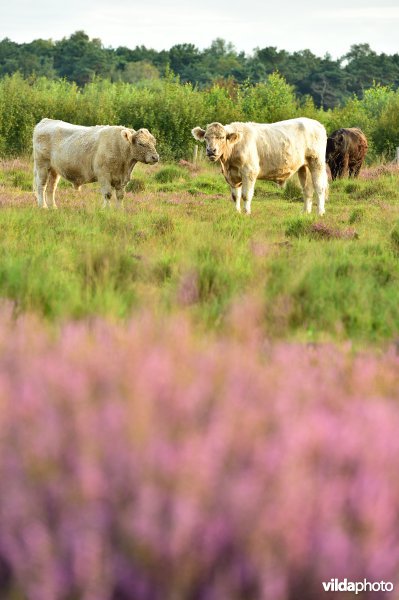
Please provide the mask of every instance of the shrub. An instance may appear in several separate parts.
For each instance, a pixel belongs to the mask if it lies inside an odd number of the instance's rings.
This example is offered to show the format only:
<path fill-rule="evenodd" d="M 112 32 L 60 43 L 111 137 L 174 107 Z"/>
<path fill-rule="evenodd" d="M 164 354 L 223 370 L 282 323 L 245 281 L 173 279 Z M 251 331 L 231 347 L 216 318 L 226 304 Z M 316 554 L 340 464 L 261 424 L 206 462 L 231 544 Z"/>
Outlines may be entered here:
<path fill-rule="evenodd" d="M 279 73 L 273 73 L 267 76 L 266 83 L 260 83 L 255 86 L 245 88 L 242 103 L 246 121 L 257 121 L 265 123 L 278 121 L 298 116 L 298 102 L 295 95 L 293 86 L 289 85 Z"/>
<path fill-rule="evenodd" d="M 61 80 L 50 80 L 43 77 L 36 79 L 24 80 L 20 73 L 0 78 L 0 156 L 13 156 L 30 153 L 33 127 L 44 116 L 84 125 L 107 124 L 120 124 L 135 128 L 146 127 L 158 138 L 158 149 L 163 160 L 191 158 L 195 143 L 190 130 L 196 125 L 203 125 L 215 121 L 226 123 L 234 121 L 245 121 L 272 122 L 304 115 L 320 120 L 329 132 L 340 127 L 358 126 L 364 130 L 369 140 L 368 162 L 380 155 L 393 158 L 399 130 L 398 117 L 399 92 L 384 86 L 376 85 L 364 92 L 363 98 L 349 98 L 345 104 L 328 111 L 316 108 L 310 98 L 304 98 L 300 104 L 292 86 L 278 73 L 269 74 L 265 81 L 252 86 L 246 84 L 235 86 L 233 91 L 223 84 L 200 90 L 189 84 L 180 84 L 179 80 L 169 73 L 161 80 L 150 80 L 139 85 L 120 81 L 113 83 L 107 80 L 94 79 L 80 90 L 76 84 Z"/>
<path fill-rule="evenodd" d="M 65 324 L 57 336 L 48 334 L 38 322 L 26 317 L 14 323 L 2 307 L 0 322 L 0 469 L 2 488 L 0 499 L 0 584 L 3 599 L 27 597 L 31 600 L 112 600 L 171 600 L 177 598 L 305 600 L 323 596 L 321 582 L 335 577 L 358 581 L 396 581 L 399 565 L 399 486 L 396 479 L 399 466 L 399 393 L 397 383 L 399 357 L 392 351 L 375 355 L 354 355 L 329 346 L 265 345 L 254 309 L 245 302 L 235 307 L 227 336 L 199 345 L 185 319 L 177 318 L 159 323 L 144 315 L 124 328 L 102 322 Z"/>

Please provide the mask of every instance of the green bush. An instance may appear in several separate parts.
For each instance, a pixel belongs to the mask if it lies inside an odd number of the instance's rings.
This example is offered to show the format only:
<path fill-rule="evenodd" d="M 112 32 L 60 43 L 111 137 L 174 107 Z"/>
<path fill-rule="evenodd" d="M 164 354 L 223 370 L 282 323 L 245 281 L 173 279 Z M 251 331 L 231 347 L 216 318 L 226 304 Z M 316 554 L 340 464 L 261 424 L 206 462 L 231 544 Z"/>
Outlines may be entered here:
<path fill-rule="evenodd" d="M 181 84 L 177 78 L 169 74 L 162 80 L 152 80 L 139 86 L 131 83 L 95 79 L 82 88 L 63 80 L 51 80 L 43 77 L 27 80 L 17 73 L 0 79 L 0 156 L 12 156 L 31 154 L 32 129 L 41 118 L 47 117 L 85 125 L 106 124 L 121 124 L 137 129 L 145 126 L 155 135 L 162 160 L 190 158 L 195 144 L 190 130 L 197 125 L 203 126 L 214 121 L 226 123 L 238 120 L 246 121 L 271 122 L 301 116 L 308 116 L 320 120 L 329 132 L 340 127 L 358 126 L 364 130 L 369 142 L 368 161 L 380 156 L 393 159 L 399 136 L 399 92 L 385 86 L 376 85 L 365 91 L 362 98 L 352 97 L 343 105 L 327 111 L 316 108 L 310 97 L 299 101 L 292 86 L 278 73 L 270 74 L 265 81 L 254 86 L 244 84 L 235 88 L 234 93 L 226 87 L 215 85 L 208 89 L 198 89 L 189 84 Z"/>

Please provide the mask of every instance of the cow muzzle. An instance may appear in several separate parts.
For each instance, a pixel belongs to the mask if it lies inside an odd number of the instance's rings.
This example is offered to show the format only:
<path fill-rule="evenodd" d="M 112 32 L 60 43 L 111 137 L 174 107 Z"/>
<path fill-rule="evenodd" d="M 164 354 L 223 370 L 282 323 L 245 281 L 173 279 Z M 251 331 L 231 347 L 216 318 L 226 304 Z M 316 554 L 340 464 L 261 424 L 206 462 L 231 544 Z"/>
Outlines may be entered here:
<path fill-rule="evenodd" d="M 158 162 L 159 162 L 159 155 L 156 153 L 148 157 L 147 158 L 147 164 L 154 164 Z"/>
<path fill-rule="evenodd" d="M 210 161 L 214 162 L 216 161 L 218 157 L 216 156 L 215 152 L 214 152 L 207 150 L 206 152 L 207 156 Z"/>

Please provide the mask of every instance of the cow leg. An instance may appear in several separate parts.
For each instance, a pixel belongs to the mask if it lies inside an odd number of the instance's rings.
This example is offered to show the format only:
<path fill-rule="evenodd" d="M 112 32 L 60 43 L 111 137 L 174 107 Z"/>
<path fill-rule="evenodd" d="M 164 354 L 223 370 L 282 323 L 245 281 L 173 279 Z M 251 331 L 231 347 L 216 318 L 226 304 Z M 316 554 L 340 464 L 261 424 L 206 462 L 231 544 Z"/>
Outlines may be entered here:
<path fill-rule="evenodd" d="M 343 160 L 342 167 L 341 176 L 345 178 L 349 176 L 349 157 L 348 153 L 345 153 Z"/>
<path fill-rule="evenodd" d="M 328 179 L 326 169 L 324 163 L 316 163 L 311 166 L 311 172 L 314 189 L 315 189 L 318 201 L 318 215 L 323 216 L 325 212 L 325 201 L 328 190 Z"/>
<path fill-rule="evenodd" d="M 116 191 L 116 197 L 118 202 L 118 206 L 119 208 L 123 208 L 123 201 L 125 192 L 125 188 L 123 187 L 121 188 L 117 188 Z"/>
<path fill-rule="evenodd" d="M 256 176 L 252 174 L 244 174 L 242 180 L 242 197 L 245 203 L 245 210 L 247 215 L 251 215 L 251 203 L 254 193 L 255 184 L 256 180 Z"/>
<path fill-rule="evenodd" d="M 109 179 L 101 179 L 103 180 L 99 180 L 99 181 L 101 188 L 101 192 L 103 196 L 103 208 L 109 207 L 113 192 L 113 188 L 110 183 Z"/>
<path fill-rule="evenodd" d="M 332 180 L 336 180 L 339 176 L 340 174 L 339 169 L 339 165 L 338 165 L 336 160 L 330 163 L 330 168 L 331 172 Z"/>
<path fill-rule="evenodd" d="M 55 193 L 60 177 L 52 168 L 49 172 L 48 182 L 46 188 L 46 196 L 47 206 L 51 207 L 56 209 L 57 207 L 55 200 Z"/>
<path fill-rule="evenodd" d="M 37 195 L 37 199 L 39 208 L 47 208 L 45 197 L 46 188 L 49 176 L 49 171 L 48 167 L 38 167 L 35 163 L 34 170 L 34 174 L 35 186 Z"/>
<path fill-rule="evenodd" d="M 312 179 L 310 175 L 309 169 L 304 165 L 298 171 L 298 176 L 302 190 L 303 194 L 304 206 L 304 212 L 310 214 L 312 210 L 312 204 L 314 188 L 313 189 Z"/>
<path fill-rule="evenodd" d="M 354 164 L 351 165 L 349 171 L 349 177 L 356 178 L 358 177 L 361 167 L 362 163 L 363 162 L 359 161 Z"/>
<path fill-rule="evenodd" d="M 240 206 L 242 191 L 242 187 L 240 186 L 238 187 L 231 187 L 231 197 L 236 206 L 236 210 L 240 213 L 241 213 L 241 204 Z"/>

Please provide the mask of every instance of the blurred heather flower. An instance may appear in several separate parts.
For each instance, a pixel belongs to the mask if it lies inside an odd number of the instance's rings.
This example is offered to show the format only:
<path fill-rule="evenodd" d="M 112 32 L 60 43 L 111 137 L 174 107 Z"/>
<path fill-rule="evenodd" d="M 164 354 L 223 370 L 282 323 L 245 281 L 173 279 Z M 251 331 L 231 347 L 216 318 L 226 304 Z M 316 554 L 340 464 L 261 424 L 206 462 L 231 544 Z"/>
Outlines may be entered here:
<path fill-rule="evenodd" d="M 247 300 L 232 310 L 227 333 L 203 344 L 183 317 L 169 318 L 162 323 L 144 315 L 124 328 L 102 322 L 65 324 L 57 336 L 47 331 L 40 322 L 28 316 L 12 322 L 10 307 L 0 309 L 0 588 L 6 600 L 169 600 L 195 598 L 199 600 L 307 600 L 330 596 L 322 591 L 322 582 L 332 578 L 399 582 L 399 358 L 393 350 L 375 356 L 327 346 L 307 347 L 297 344 L 265 345 L 259 324 L 262 309 L 253 301 Z"/>

